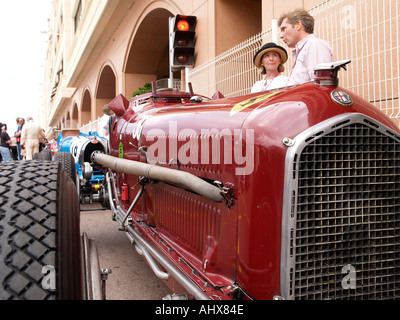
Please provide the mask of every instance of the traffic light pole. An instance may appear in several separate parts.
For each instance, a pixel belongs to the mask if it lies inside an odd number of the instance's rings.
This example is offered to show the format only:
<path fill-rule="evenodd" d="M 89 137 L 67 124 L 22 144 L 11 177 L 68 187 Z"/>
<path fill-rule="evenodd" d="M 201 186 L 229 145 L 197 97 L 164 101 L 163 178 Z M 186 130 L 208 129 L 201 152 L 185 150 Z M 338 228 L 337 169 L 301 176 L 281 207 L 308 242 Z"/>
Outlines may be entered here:
<path fill-rule="evenodd" d="M 173 60 L 173 36 L 174 22 L 174 18 L 169 18 L 169 81 L 168 86 L 171 88 L 173 88 L 173 74 L 172 70 Z"/>
<path fill-rule="evenodd" d="M 187 75 L 188 67 L 194 67 L 195 45 L 196 37 L 195 31 L 198 17 L 179 14 L 174 17 L 169 19 L 169 56 L 170 60 L 169 81 L 169 85 L 172 89 L 174 85 L 173 80 L 173 76 L 174 72 L 181 71 L 181 89 L 186 90 L 187 83 L 188 79 Z"/>

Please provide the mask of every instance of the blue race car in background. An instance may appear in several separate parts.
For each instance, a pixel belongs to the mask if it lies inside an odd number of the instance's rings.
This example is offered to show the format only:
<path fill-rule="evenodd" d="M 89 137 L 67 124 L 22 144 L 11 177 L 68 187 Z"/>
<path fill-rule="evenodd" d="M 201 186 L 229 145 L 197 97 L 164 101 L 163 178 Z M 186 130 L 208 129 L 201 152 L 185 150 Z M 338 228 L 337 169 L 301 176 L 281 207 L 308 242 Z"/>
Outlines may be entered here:
<path fill-rule="evenodd" d="M 89 132 L 89 134 L 82 133 L 77 129 L 64 129 L 59 132 L 57 139 L 57 147 L 48 148 L 35 155 L 34 159 L 38 160 L 57 161 L 61 162 L 66 173 L 75 183 L 78 191 L 81 204 L 89 203 L 93 203 L 93 200 L 98 201 L 105 207 L 108 207 L 108 197 L 106 194 L 107 187 L 103 186 L 104 174 L 93 167 L 91 157 L 93 153 L 98 152 L 108 154 L 108 141 L 104 138 L 99 136 L 97 132 Z"/>

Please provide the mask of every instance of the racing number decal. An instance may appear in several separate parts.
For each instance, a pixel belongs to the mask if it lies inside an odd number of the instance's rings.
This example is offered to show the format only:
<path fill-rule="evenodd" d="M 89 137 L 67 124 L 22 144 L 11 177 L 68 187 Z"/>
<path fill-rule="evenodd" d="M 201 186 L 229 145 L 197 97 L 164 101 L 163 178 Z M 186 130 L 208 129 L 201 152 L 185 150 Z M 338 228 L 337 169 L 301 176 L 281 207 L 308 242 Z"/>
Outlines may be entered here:
<path fill-rule="evenodd" d="M 235 105 L 232 109 L 230 114 L 231 116 L 253 105 L 271 97 L 283 91 L 275 91 L 275 92 L 264 94 L 257 97 L 252 98 L 241 102 Z"/>
<path fill-rule="evenodd" d="M 119 148 L 119 153 L 118 151 L 119 155 L 119 159 L 120 158 L 122 159 L 124 154 L 123 145 L 122 141 L 121 143 L 120 141 Z"/>

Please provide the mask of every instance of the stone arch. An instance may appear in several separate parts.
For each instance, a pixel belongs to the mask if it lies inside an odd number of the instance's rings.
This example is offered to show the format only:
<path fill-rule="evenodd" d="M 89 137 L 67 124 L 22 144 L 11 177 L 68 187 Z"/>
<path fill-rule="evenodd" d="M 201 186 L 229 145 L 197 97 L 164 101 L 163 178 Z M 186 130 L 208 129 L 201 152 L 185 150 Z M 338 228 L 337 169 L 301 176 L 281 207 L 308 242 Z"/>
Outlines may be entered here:
<path fill-rule="evenodd" d="M 68 128 L 72 128 L 71 124 L 71 120 L 70 111 L 67 111 L 67 113 L 65 119 L 65 126 L 63 127 L 70 129 Z"/>
<path fill-rule="evenodd" d="M 111 64 L 106 63 L 102 69 L 100 73 L 96 91 L 96 103 L 95 118 L 101 117 L 103 114 L 102 110 L 104 105 L 112 101 L 116 96 L 116 73 L 113 68 Z"/>
<path fill-rule="evenodd" d="M 81 110 L 80 109 L 81 117 L 81 124 L 82 126 L 92 121 L 92 99 L 90 91 L 88 88 L 86 88 L 82 97 Z"/>
<path fill-rule="evenodd" d="M 61 120 L 61 128 L 64 129 L 66 128 L 66 119 L 64 115 Z"/>
<path fill-rule="evenodd" d="M 175 16 L 170 10 L 165 8 L 155 8 L 144 15 L 139 23 L 134 35 L 127 53 L 124 70 L 125 76 L 125 90 L 127 98 L 130 98 L 132 93 L 145 84 L 145 83 L 169 77 L 169 18 Z M 180 78 L 180 72 L 174 74 L 174 78 Z"/>
<path fill-rule="evenodd" d="M 76 101 L 73 105 L 72 109 L 71 120 L 71 128 L 79 128 L 79 113 L 77 104 Z"/>

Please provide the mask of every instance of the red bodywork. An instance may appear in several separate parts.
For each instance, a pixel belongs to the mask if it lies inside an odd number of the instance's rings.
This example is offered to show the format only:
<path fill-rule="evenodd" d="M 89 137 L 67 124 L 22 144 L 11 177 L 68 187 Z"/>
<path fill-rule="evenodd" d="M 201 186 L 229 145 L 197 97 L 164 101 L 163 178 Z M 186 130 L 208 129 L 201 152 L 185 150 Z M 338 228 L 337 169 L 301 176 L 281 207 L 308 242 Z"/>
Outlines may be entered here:
<path fill-rule="evenodd" d="M 285 169 L 285 159 L 288 147 L 282 142 L 286 138 L 293 139 L 305 130 L 323 121 L 341 114 L 360 113 L 371 117 L 394 131 L 399 132 L 394 123 L 368 102 L 342 88 L 309 83 L 295 87 L 232 98 L 227 98 L 192 104 L 187 95 L 177 99 L 173 96 L 157 99 L 151 94 L 134 99 L 129 102 L 120 95 L 110 106 L 117 115 L 112 123 L 110 141 L 110 155 L 136 161 L 146 162 L 145 150 L 148 162 L 189 172 L 210 182 L 220 181 L 226 193 L 227 200 L 219 203 L 162 182 L 147 183 L 145 193 L 131 214 L 134 228 L 153 246 L 157 248 L 204 290 L 211 299 L 247 298 L 252 299 L 271 299 L 280 293 L 282 215 Z M 116 178 L 120 204 L 127 211 L 138 190 L 138 177 L 117 173 Z M 242 160 L 251 149 L 246 149 L 248 142 L 254 147 L 254 163 L 247 162 L 249 174 L 239 175 L 237 169 L 244 169 L 246 164 L 235 159 L 233 153 L 241 147 Z M 330 97 L 333 90 L 340 90 L 349 94 L 355 103 L 351 106 L 341 106 Z M 219 150 L 231 150 L 231 155 L 220 152 L 218 160 L 212 158 L 218 148 L 211 144 L 218 140 Z M 174 292 L 176 283 L 168 281 Z M 125 201 L 127 186 L 129 191 L 128 201 Z M 146 99 L 141 104 L 137 104 L 138 99 Z M 220 135 L 216 138 L 211 129 Z M 189 164 L 181 160 L 190 159 Z M 225 141 L 232 147 L 224 145 Z"/>

